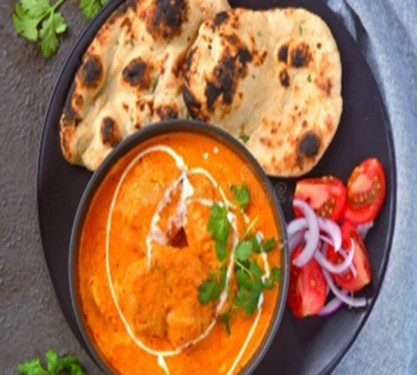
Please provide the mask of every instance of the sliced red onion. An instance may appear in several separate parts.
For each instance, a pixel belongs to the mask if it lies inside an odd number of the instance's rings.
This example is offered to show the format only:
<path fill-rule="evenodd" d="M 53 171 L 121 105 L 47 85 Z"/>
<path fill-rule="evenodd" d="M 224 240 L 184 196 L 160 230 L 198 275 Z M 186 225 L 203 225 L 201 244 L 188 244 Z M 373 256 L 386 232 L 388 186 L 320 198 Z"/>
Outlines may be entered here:
<path fill-rule="evenodd" d="M 289 238 L 288 242 L 290 254 L 299 246 L 304 246 L 305 243 L 304 238 L 304 231 L 300 231 L 296 233 L 291 237 Z"/>
<path fill-rule="evenodd" d="M 301 268 L 305 265 L 311 260 L 314 255 L 314 253 L 318 247 L 319 241 L 319 227 L 317 217 L 313 210 L 307 203 L 303 201 L 298 199 L 293 199 L 293 206 L 299 209 L 303 213 L 308 225 L 308 237 L 306 240 L 306 244 L 303 250 L 297 258 L 293 260 L 294 265 Z"/>
<path fill-rule="evenodd" d="M 320 230 L 324 232 L 329 235 L 333 242 L 332 245 L 335 249 L 337 253 L 340 249 L 342 245 L 342 237 L 341 230 L 338 224 L 333 221 L 329 219 L 318 217 L 317 219 L 319 224 Z"/>
<path fill-rule="evenodd" d="M 307 229 L 308 226 L 307 221 L 305 218 L 299 218 L 291 221 L 287 226 L 287 232 L 288 238 L 290 238 L 294 236 L 297 232 Z"/>
<path fill-rule="evenodd" d="M 353 262 L 352 262 L 349 267 L 349 268 L 352 273 L 355 279 L 357 276 L 357 271 L 355 266 Z M 345 259 L 347 259 L 349 255 L 347 251 L 344 249 L 342 249 L 341 248 L 340 253 Z"/>
<path fill-rule="evenodd" d="M 372 221 L 364 224 L 362 224 L 357 226 L 356 228 L 358 232 L 362 238 L 363 239 L 365 239 L 370 229 L 374 226 L 374 222 Z"/>
<path fill-rule="evenodd" d="M 339 298 L 336 297 L 326 304 L 318 314 L 319 316 L 326 317 L 331 315 L 341 308 L 340 307 L 344 304 L 343 303 Z"/>
<path fill-rule="evenodd" d="M 330 238 L 325 235 L 320 235 L 320 240 L 321 240 L 327 244 L 333 246 L 333 242 L 331 238 Z"/>
<path fill-rule="evenodd" d="M 331 290 L 337 298 L 339 298 L 341 301 L 349 306 L 358 308 L 367 307 L 368 303 L 366 298 L 357 298 L 348 296 L 346 293 L 338 288 L 333 281 L 329 273 L 324 269 L 323 270 L 323 274 Z"/>
<path fill-rule="evenodd" d="M 324 255 L 319 251 L 316 251 L 314 255 L 315 260 L 325 269 L 330 272 L 334 274 L 340 274 L 344 272 L 349 268 L 352 263 L 354 255 L 354 245 L 352 240 L 352 246 L 351 250 L 348 255 L 342 263 L 336 265 L 328 261 Z"/>

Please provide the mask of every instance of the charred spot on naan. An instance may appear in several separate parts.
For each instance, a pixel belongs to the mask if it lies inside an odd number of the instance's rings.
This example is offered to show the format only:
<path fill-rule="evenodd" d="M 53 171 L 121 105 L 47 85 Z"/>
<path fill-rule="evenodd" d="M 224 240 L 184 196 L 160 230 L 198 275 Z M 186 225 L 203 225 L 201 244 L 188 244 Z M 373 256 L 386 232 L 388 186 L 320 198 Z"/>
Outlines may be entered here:
<path fill-rule="evenodd" d="M 102 143 L 105 145 L 112 147 L 116 146 L 120 141 L 121 137 L 121 135 L 116 122 L 113 118 L 109 117 L 105 117 L 102 121 L 101 127 L 100 128 L 100 132 Z"/>
<path fill-rule="evenodd" d="M 169 40 L 181 34 L 182 27 L 188 18 L 189 8 L 186 0 L 154 0 L 151 6 L 143 12 L 142 16 L 145 20 L 147 31 L 151 34 L 154 39 L 162 39 Z"/>
<path fill-rule="evenodd" d="M 296 68 L 300 68 L 307 67 L 309 63 L 312 59 L 312 57 L 308 43 L 302 42 L 291 48 L 290 57 L 290 65 Z"/>
<path fill-rule="evenodd" d="M 149 64 L 139 57 L 130 61 L 128 65 L 123 69 L 122 76 L 124 81 L 131 86 L 140 88 L 142 90 L 148 90 L 151 85 L 151 68 Z"/>
<path fill-rule="evenodd" d="M 61 120 L 61 125 L 62 127 L 71 126 L 78 126 L 78 125 L 81 121 L 81 119 L 76 109 L 74 108 L 73 103 L 73 99 L 75 96 L 75 88 L 74 83 L 73 83 L 68 96 L 66 99 Z"/>
<path fill-rule="evenodd" d="M 183 99 L 186 106 L 192 118 L 196 119 L 205 120 L 206 120 L 206 116 L 202 113 L 201 109 L 203 104 L 199 102 L 191 92 L 185 84 L 183 87 Z"/>
<path fill-rule="evenodd" d="M 82 86 L 83 86 L 89 89 L 94 89 L 98 87 L 100 83 L 103 78 L 103 65 L 100 57 L 92 54 L 87 56 L 82 65 L 78 73 L 79 78 Z"/>
<path fill-rule="evenodd" d="M 284 68 L 279 74 L 279 78 L 280 82 L 283 87 L 288 88 L 290 85 L 290 78 L 287 69 Z"/>
<path fill-rule="evenodd" d="M 165 120 L 176 119 L 179 117 L 178 110 L 176 105 L 163 105 L 156 108 L 156 113 L 159 118 L 161 121 Z"/>
<path fill-rule="evenodd" d="M 301 165 L 305 159 L 312 160 L 319 154 L 320 146 L 320 140 L 319 136 L 315 133 L 311 131 L 306 133 L 301 137 L 297 146 L 297 164 Z"/>
<path fill-rule="evenodd" d="M 207 79 L 205 92 L 205 96 L 208 110 L 212 112 L 214 109 L 214 104 L 221 95 L 222 97 L 223 104 L 228 105 L 232 103 L 233 99 L 239 80 L 244 78 L 247 74 L 248 69 L 247 64 L 253 60 L 253 56 L 249 50 L 244 46 L 240 46 L 234 54 L 228 49 L 226 49 L 223 56 L 216 67 L 215 67 L 211 78 Z"/>
<path fill-rule="evenodd" d="M 227 11 L 223 11 L 219 13 L 218 13 L 212 22 L 212 26 L 214 29 L 217 28 L 221 25 L 226 21 L 228 20 L 229 16 L 228 12 Z"/>
<path fill-rule="evenodd" d="M 284 44 L 279 48 L 278 53 L 278 60 L 286 64 L 288 59 L 288 44 Z"/>

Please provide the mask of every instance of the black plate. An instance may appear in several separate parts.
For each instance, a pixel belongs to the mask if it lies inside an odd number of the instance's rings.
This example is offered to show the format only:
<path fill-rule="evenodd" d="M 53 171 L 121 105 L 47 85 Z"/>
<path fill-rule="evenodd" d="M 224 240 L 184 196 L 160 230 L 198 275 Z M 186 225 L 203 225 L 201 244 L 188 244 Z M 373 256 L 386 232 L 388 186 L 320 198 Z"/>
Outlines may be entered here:
<path fill-rule="evenodd" d="M 370 313 L 382 283 L 388 261 L 394 227 L 396 196 L 396 175 L 394 149 L 390 127 L 376 83 L 368 66 L 359 49 L 338 18 L 320 0 L 231 0 L 232 6 L 244 6 L 256 9 L 264 9 L 276 6 L 301 6 L 319 15 L 327 22 L 332 31 L 340 50 L 343 68 L 343 87 L 344 109 L 340 126 L 335 138 L 322 160 L 310 175 L 332 174 L 346 180 L 354 166 L 367 157 L 377 157 L 383 164 L 387 177 L 387 195 L 385 204 L 366 242 L 370 255 L 374 281 L 364 292 L 371 300 L 370 307 L 361 311 L 349 311 L 346 307 L 330 318 L 324 319 L 316 317 L 300 320 L 295 319 L 287 309 L 279 331 L 271 349 L 258 369 L 256 374 L 274 374 L 278 368 L 281 374 L 297 375 L 330 373 L 354 341 Z M 73 331 L 84 346 L 72 312 L 68 281 L 68 257 L 70 234 L 78 203 L 91 174 L 82 168 L 70 166 L 62 157 L 59 144 L 59 119 L 69 89 L 84 52 L 102 23 L 123 0 L 112 0 L 92 22 L 76 44 L 63 68 L 53 92 L 46 117 L 40 147 L 37 186 L 39 219 L 42 239 L 46 260 L 54 287 L 64 313 Z M 291 198 L 296 180 L 271 179 L 287 218 L 291 218 Z"/>

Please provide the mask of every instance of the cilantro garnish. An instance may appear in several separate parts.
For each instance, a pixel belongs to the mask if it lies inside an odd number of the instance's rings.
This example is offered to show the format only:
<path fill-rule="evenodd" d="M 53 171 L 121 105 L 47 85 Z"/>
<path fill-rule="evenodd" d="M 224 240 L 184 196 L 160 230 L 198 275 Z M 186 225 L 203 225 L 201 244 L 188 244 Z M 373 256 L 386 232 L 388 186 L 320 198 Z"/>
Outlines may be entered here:
<path fill-rule="evenodd" d="M 241 210 L 245 210 L 249 203 L 250 199 L 250 194 L 247 185 L 243 184 L 239 186 L 235 185 L 231 185 L 231 190 L 233 193 L 235 197 L 236 202 L 240 208 Z"/>
<path fill-rule="evenodd" d="M 230 322 L 236 311 L 241 310 L 248 316 L 252 316 L 258 308 L 260 298 L 264 290 L 273 289 L 280 279 L 280 269 L 276 267 L 272 269 L 268 278 L 263 276 L 263 271 L 256 259 L 257 254 L 271 252 L 278 241 L 272 237 L 263 242 L 261 237 L 253 233 L 258 221 L 258 216 L 247 225 L 242 237 L 236 246 L 233 259 L 234 273 L 238 288 L 232 291 L 227 289 L 229 305 L 229 309 L 218 316 L 217 320 L 225 326 L 226 333 L 230 335 L 231 331 Z M 222 291 L 226 288 L 227 268 L 225 263 L 229 256 L 228 241 L 231 225 L 228 219 L 228 207 L 215 203 L 211 208 L 209 221 L 207 228 L 215 244 L 216 255 L 221 265 L 218 272 L 209 276 L 198 288 L 198 299 L 203 306 L 218 300 Z M 239 186 L 233 185 L 231 188 L 237 204 L 242 211 L 246 208 L 250 201 L 249 189 L 243 184 Z"/>
<path fill-rule="evenodd" d="M 212 301 L 216 301 L 220 296 L 221 291 L 221 287 L 219 281 L 215 278 L 209 278 L 209 279 L 205 281 L 199 286 L 198 291 L 199 300 L 202 305 L 207 305 Z"/>
<path fill-rule="evenodd" d="M 241 134 L 240 132 L 239 138 L 244 142 L 242 143 L 246 143 L 245 144 L 249 141 L 250 137 L 249 135 L 243 132 Z"/>
<path fill-rule="evenodd" d="M 17 370 L 18 374 L 27 375 L 61 375 L 65 374 L 72 375 L 86 375 L 80 364 L 77 358 L 70 356 L 59 357 L 56 351 L 49 349 L 46 354 L 46 370 L 43 366 L 39 358 L 30 359 L 22 362 L 18 365 Z"/>
<path fill-rule="evenodd" d="M 15 11 L 12 15 L 12 22 L 17 32 L 26 39 L 33 42 L 38 42 L 41 50 L 45 58 L 49 58 L 56 53 L 60 45 L 59 36 L 67 31 L 67 25 L 65 20 L 61 13 L 56 10 L 67 0 L 57 0 L 51 6 L 51 0 L 22 0 L 16 4 Z M 86 19 L 91 20 L 108 0 L 80 0 L 80 7 Z"/>
<path fill-rule="evenodd" d="M 80 7 L 82 11 L 85 18 L 89 21 L 93 18 L 108 1 L 109 0 L 81 0 L 80 5 Z"/>
<path fill-rule="evenodd" d="M 65 0 L 59 0 L 54 5 L 50 5 L 50 0 L 21 0 L 21 2 L 16 4 L 15 11 L 12 16 L 13 24 L 18 33 L 27 39 L 34 42 L 39 42 L 41 50 L 44 56 L 48 58 L 55 54 L 59 46 L 59 42 L 58 35 L 62 34 L 67 30 L 67 25 L 61 13 L 57 12 L 57 10 Z"/>

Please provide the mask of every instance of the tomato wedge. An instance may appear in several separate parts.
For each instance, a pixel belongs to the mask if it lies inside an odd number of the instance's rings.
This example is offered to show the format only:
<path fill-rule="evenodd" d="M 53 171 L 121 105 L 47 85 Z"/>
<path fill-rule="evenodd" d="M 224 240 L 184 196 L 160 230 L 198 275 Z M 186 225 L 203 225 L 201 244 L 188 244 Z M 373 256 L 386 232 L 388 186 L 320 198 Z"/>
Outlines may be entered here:
<path fill-rule="evenodd" d="M 313 208 L 317 215 L 337 221 L 341 216 L 345 207 L 346 199 L 346 189 L 342 181 L 335 177 L 331 176 L 326 176 L 319 178 L 304 179 L 297 182 L 294 197 L 305 201 Z M 299 217 L 302 216 L 301 212 L 294 208 L 295 215 Z"/>
<path fill-rule="evenodd" d="M 354 169 L 348 181 L 347 188 L 347 202 L 345 211 L 343 217 L 354 225 L 363 224 L 373 221 L 379 212 L 385 199 L 386 189 L 386 182 L 384 170 L 380 162 L 377 159 L 373 158 L 364 161 Z"/>
<path fill-rule="evenodd" d="M 301 252 L 303 250 L 301 246 L 295 250 L 291 256 L 290 275 L 290 281 L 289 292 L 287 302 L 294 315 L 299 318 L 317 314 L 323 307 L 325 303 L 327 294 L 327 285 L 323 274 L 321 268 L 317 262 L 313 259 L 303 267 L 299 268 L 293 265 L 293 261 Z"/>
<path fill-rule="evenodd" d="M 339 275 L 333 274 L 331 275 L 336 284 L 346 291 L 355 292 L 360 290 L 365 286 L 370 283 L 372 278 L 371 273 L 371 269 L 368 255 L 364 244 L 361 237 L 353 226 L 349 222 L 345 222 L 341 228 L 343 241 L 341 242 L 344 249 L 350 252 L 352 248 L 352 244 L 351 240 L 353 240 L 354 255 L 353 259 L 353 263 L 357 271 L 356 278 L 350 269 Z M 340 253 L 336 253 L 333 247 L 329 246 L 327 253 L 327 259 L 334 264 L 339 264 L 343 262 L 344 258 Z"/>

